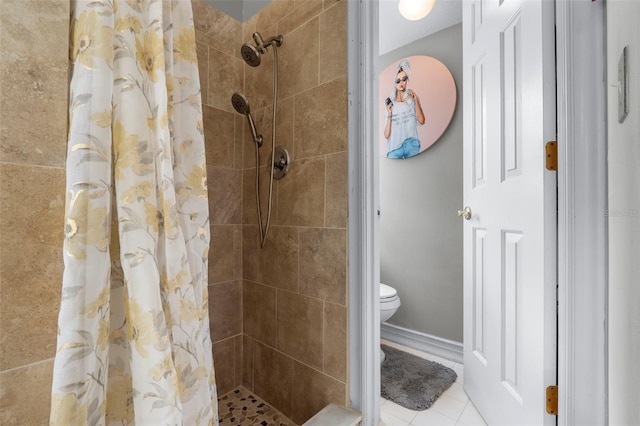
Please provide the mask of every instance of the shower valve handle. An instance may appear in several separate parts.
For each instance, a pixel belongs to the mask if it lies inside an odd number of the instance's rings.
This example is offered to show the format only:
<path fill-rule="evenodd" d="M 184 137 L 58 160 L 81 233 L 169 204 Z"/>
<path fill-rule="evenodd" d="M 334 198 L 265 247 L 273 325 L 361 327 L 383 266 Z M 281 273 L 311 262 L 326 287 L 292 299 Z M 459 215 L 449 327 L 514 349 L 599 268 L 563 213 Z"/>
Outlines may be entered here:
<path fill-rule="evenodd" d="M 274 151 L 275 157 L 270 156 L 268 165 L 270 162 L 274 175 L 274 179 L 278 180 L 283 178 L 289 171 L 291 164 L 291 160 L 288 151 L 283 146 L 277 146 Z"/>

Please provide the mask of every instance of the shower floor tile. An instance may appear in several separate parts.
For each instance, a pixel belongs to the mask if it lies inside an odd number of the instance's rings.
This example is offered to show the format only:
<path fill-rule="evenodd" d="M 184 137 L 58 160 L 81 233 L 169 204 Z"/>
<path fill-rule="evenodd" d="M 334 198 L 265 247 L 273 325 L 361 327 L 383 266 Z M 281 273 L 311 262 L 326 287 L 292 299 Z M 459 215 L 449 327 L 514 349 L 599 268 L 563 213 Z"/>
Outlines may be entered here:
<path fill-rule="evenodd" d="M 269 426 L 298 426 L 277 410 L 258 397 L 243 386 L 240 386 L 232 391 L 224 395 L 218 399 L 219 415 L 219 426 L 246 426 L 250 425 Z"/>

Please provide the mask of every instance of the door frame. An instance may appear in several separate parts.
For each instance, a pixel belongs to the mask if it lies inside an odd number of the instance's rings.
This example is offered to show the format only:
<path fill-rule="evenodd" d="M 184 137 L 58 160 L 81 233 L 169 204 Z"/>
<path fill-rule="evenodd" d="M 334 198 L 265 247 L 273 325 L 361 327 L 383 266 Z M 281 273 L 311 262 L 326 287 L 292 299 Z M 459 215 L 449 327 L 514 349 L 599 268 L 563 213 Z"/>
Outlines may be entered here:
<path fill-rule="evenodd" d="M 586 424 L 598 425 L 607 423 L 606 332 L 606 98 L 605 0 L 556 0 L 558 160 L 558 347 L 559 425 Z M 377 129 L 376 99 L 378 72 L 378 6 L 376 1 L 348 0 L 348 145 L 349 369 L 349 404 L 363 413 L 363 426 L 378 426 L 380 402 L 379 306 L 378 187 L 378 159 L 373 128 Z"/>
<path fill-rule="evenodd" d="M 379 285 L 373 285 L 379 282 L 379 250 L 378 246 L 379 224 L 377 213 L 378 205 L 378 156 L 373 141 L 377 139 L 373 130 L 378 128 L 375 101 L 377 94 L 378 71 L 377 66 L 379 54 L 378 43 L 378 1 L 358 0 L 349 0 L 347 5 L 348 61 L 347 73 L 348 83 L 348 278 L 349 379 L 348 388 L 350 405 L 363 414 L 362 426 L 378 426 L 380 410 L 380 334 Z"/>
<path fill-rule="evenodd" d="M 606 79 L 606 64 L 605 0 L 564 1 L 558 0 L 556 6 L 557 96 L 558 130 L 558 356 L 559 415 L 558 425 L 607 425 L 607 316 L 607 265 L 606 242 L 607 238 L 606 215 L 607 202 Z"/>

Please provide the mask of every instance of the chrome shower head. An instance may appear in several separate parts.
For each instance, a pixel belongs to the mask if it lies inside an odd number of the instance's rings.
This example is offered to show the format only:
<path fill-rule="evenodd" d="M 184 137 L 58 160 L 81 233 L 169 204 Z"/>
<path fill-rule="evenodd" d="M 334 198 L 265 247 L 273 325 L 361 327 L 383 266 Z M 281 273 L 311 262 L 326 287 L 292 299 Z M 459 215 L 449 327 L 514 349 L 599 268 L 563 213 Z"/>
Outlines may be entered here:
<path fill-rule="evenodd" d="M 232 96 L 231 102 L 235 110 L 239 113 L 245 115 L 250 113 L 249 103 L 245 96 L 241 94 L 236 92 Z"/>
<path fill-rule="evenodd" d="M 236 92 L 232 96 L 231 101 L 234 108 L 237 112 L 246 116 L 248 121 L 254 142 L 260 147 L 261 147 L 263 143 L 263 139 L 262 135 L 258 135 L 253 119 L 251 115 L 249 107 L 249 103 L 246 97 L 241 94 Z"/>
<path fill-rule="evenodd" d="M 257 67 L 261 61 L 261 54 L 256 47 L 246 42 L 241 48 L 241 55 L 244 61 L 249 65 L 253 67 Z"/>
<path fill-rule="evenodd" d="M 245 43 L 241 48 L 241 55 L 244 61 L 249 65 L 256 68 L 261 62 L 261 55 L 265 53 L 268 46 L 274 45 L 274 47 L 281 46 L 284 37 L 280 35 L 273 37 L 269 37 L 265 42 L 257 31 L 253 35 L 255 46 L 249 43 Z"/>

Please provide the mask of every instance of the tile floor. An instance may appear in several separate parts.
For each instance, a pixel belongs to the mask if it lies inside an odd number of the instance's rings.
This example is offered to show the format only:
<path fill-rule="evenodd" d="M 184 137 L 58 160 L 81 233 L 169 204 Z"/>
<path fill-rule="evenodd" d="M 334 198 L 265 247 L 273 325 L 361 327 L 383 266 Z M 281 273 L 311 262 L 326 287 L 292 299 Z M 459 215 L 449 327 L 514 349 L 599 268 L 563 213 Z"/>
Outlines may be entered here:
<path fill-rule="evenodd" d="M 415 411 L 407 409 L 390 401 L 381 398 L 381 416 L 380 426 L 487 426 L 463 390 L 463 372 L 462 365 L 385 340 L 382 343 L 444 365 L 455 370 L 458 375 L 458 379 L 429 409 L 422 411 Z M 260 398 L 245 388 L 241 386 L 219 398 L 219 408 L 220 426 L 247 426 L 251 425 L 268 426 L 297 426 L 293 422 Z"/>
<path fill-rule="evenodd" d="M 381 419 L 380 426 L 486 426 L 486 424 L 466 394 L 463 390 L 463 369 L 461 364 L 409 348 L 386 340 L 381 340 L 384 344 L 441 364 L 451 368 L 457 373 L 458 379 L 429 409 L 422 411 L 410 410 L 385 399 L 381 399 Z"/>
<path fill-rule="evenodd" d="M 218 399 L 219 417 L 219 426 L 247 426 L 251 425 L 268 426 L 297 426 L 293 422 L 277 410 L 269 405 L 263 400 L 242 386 L 238 387 Z"/>

